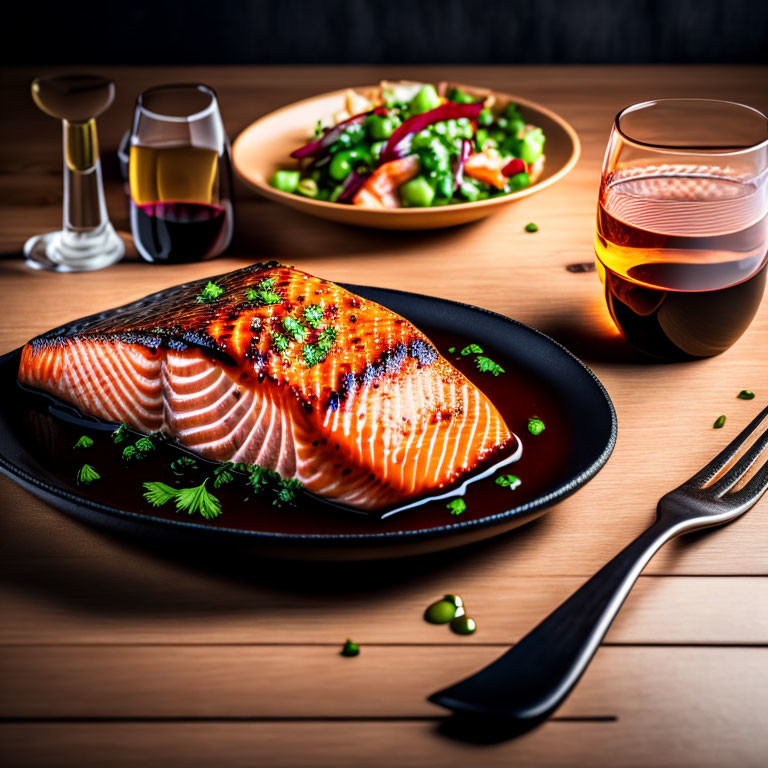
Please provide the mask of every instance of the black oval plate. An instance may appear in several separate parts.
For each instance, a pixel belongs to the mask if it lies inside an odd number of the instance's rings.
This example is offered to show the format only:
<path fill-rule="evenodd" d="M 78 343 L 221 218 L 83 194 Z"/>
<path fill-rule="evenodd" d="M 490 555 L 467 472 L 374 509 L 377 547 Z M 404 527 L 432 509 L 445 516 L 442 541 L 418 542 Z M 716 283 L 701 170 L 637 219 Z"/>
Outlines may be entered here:
<path fill-rule="evenodd" d="M 169 540 L 172 547 L 219 546 L 275 557 L 348 560 L 408 556 L 452 548 L 495 536 L 540 516 L 551 505 L 573 493 L 595 475 L 609 458 L 615 443 L 617 427 L 614 408 L 603 386 L 587 367 L 555 341 L 528 326 L 480 308 L 417 294 L 371 287 L 344 286 L 403 315 L 427 334 L 443 353 L 489 396 L 523 444 L 523 458 L 503 471 L 519 476 L 523 483 L 513 491 L 486 479 L 472 485 L 466 494 L 467 510 L 454 517 L 440 500 L 382 519 L 302 500 L 298 507 L 278 509 L 262 501 L 224 505 L 224 514 L 214 521 L 182 517 L 167 508 L 155 509 L 142 500 L 141 481 L 168 478 L 140 476 L 141 468 L 122 474 L 119 468 L 106 467 L 105 480 L 83 490 L 74 483 L 77 466 L 98 456 L 105 463 L 105 453 L 86 455 L 70 448 L 81 428 L 66 424 L 70 431 L 58 436 L 61 421 L 39 406 L 34 414 L 20 405 L 26 396 L 16 383 L 20 349 L 0 357 L 0 470 L 56 508 L 79 519 L 126 534 Z M 506 370 L 497 377 L 477 369 L 474 355 L 460 353 L 469 342 L 481 345 L 485 354 Z M 548 427 L 539 436 L 531 436 L 525 427 L 531 415 L 541 418 Z"/>

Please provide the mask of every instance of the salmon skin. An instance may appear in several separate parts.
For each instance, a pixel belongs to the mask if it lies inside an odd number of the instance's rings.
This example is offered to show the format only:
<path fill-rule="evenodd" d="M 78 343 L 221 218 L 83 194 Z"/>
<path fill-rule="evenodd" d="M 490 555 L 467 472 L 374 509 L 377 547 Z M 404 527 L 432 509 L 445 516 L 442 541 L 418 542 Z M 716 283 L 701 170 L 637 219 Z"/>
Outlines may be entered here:
<path fill-rule="evenodd" d="M 209 460 L 254 463 L 301 482 L 307 490 L 333 502 L 364 510 L 375 510 L 418 497 L 451 484 L 514 438 L 490 400 L 435 350 L 429 339 L 408 321 L 389 310 L 322 279 L 272 262 L 169 288 L 129 304 L 78 320 L 32 339 L 23 349 L 18 380 L 77 406 L 83 412 L 148 433 L 160 430 Z"/>

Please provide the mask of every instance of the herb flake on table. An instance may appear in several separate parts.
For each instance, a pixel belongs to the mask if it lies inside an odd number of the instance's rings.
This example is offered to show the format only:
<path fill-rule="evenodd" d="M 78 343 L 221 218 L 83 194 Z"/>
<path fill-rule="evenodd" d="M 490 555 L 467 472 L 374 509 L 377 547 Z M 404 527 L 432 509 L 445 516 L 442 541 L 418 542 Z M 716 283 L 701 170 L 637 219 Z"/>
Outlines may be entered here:
<path fill-rule="evenodd" d="M 206 285 L 197 297 L 197 303 L 210 303 L 217 300 L 224 293 L 224 289 L 209 280 Z"/>
<path fill-rule="evenodd" d="M 744 400 L 750 400 L 754 399 L 755 395 L 753 391 L 747 389 L 743 389 L 738 393 L 737 398 Z"/>
<path fill-rule="evenodd" d="M 526 224 L 524 228 L 525 231 L 529 233 L 534 233 L 540 230 L 537 224 L 533 222 L 529 222 L 531 223 Z"/>
<path fill-rule="evenodd" d="M 724 415 L 720 415 L 715 421 L 713 425 L 713 429 L 718 429 L 722 428 L 725 424 L 726 420 L 726 416 Z"/>
<path fill-rule="evenodd" d="M 85 449 L 89 448 L 93 446 L 94 442 L 92 438 L 86 435 L 82 435 L 73 446 L 73 449 Z"/>
<path fill-rule="evenodd" d="M 84 464 L 77 473 L 77 483 L 80 485 L 90 485 L 95 481 L 100 479 L 101 477 L 95 469 L 90 464 Z"/>

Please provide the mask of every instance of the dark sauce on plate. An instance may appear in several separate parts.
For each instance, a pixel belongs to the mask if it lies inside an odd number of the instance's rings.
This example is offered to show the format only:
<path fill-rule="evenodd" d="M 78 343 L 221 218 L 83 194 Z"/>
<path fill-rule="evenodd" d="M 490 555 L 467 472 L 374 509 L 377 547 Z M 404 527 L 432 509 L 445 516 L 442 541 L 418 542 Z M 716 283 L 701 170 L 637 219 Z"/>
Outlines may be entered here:
<path fill-rule="evenodd" d="M 431 338 L 437 349 L 489 397 L 523 445 L 521 459 L 470 485 L 463 497 L 468 507 L 459 515 L 452 515 L 445 499 L 429 501 L 384 518 L 336 506 L 302 493 L 294 505 L 274 506 L 271 495 L 254 496 L 243 502 L 241 492 L 228 485 L 214 490 L 211 480 L 206 488 L 220 499 L 223 514 L 211 521 L 176 510 L 172 503 L 154 508 L 143 497 L 143 482 L 160 481 L 174 486 L 170 465 L 176 458 L 193 455 L 169 441 L 160 441 L 154 453 L 142 461 L 122 462 L 122 449 L 131 442 L 114 445 L 111 436 L 115 426 L 94 420 L 84 425 L 52 414 L 51 398 L 20 388 L 17 429 L 32 456 L 37 457 L 45 475 L 71 492 L 115 508 L 175 522 L 187 522 L 208 527 L 299 535 L 349 535 L 408 531 L 452 525 L 501 513 L 537 498 L 564 481 L 575 438 L 566 408 L 548 385 L 494 349 L 484 346 L 484 352 L 507 371 L 497 376 L 477 370 L 474 355 L 461 356 L 460 350 L 470 343 L 484 344 L 482 339 L 445 334 L 425 327 L 423 331 Z M 79 487 L 76 482 L 78 470 L 86 463 L 92 465 L 102 478 L 87 487 Z M 494 478 L 507 473 L 518 476 L 522 484 L 514 490 L 495 484 Z M 534 437 L 527 430 L 528 419 L 536 416 L 547 426 L 543 433 Z M 72 449 L 83 433 L 94 439 L 92 448 Z M 210 475 L 216 465 L 195 457 L 201 467 L 211 469 L 200 478 Z M 504 456 L 492 457 L 491 465 Z M 52 410 L 67 411 L 67 405 Z M 480 473 L 487 463 L 472 474 Z"/>

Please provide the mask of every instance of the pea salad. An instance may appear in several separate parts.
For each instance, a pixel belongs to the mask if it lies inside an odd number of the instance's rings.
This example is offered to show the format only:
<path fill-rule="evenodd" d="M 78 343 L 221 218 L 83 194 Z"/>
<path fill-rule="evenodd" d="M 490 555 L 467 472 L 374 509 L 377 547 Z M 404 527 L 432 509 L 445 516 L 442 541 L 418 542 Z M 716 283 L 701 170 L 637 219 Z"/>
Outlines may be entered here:
<path fill-rule="evenodd" d="M 537 179 L 543 169 L 545 136 L 540 128 L 527 124 L 514 103 L 499 106 L 492 95 L 481 100 L 459 88 L 449 88 L 443 97 L 433 85 L 417 83 L 385 83 L 365 95 L 350 90 L 333 126 L 323 126 L 319 120 L 312 141 L 290 153 L 299 166 L 277 170 L 270 180 L 270 185 L 281 191 L 323 201 L 379 208 L 428 207 L 477 201 L 504 195 L 528 187 Z"/>

